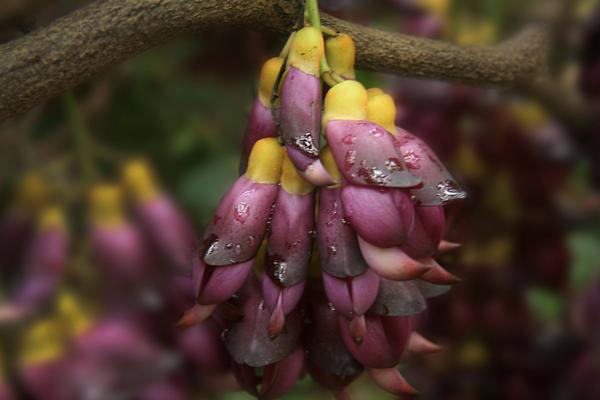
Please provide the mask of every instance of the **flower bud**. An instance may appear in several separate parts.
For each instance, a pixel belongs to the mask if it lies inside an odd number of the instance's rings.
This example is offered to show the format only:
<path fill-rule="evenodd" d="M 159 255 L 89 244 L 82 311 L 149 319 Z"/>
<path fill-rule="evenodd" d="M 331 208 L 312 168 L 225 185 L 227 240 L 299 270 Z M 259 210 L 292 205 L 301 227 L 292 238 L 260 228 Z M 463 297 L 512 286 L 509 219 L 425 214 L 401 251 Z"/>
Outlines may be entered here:
<path fill-rule="evenodd" d="M 265 233 L 270 212 L 279 190 L 278 184 L 280 179 L 283 149 L 274 138 L 266 138 L 258 141 L 255 145 L 250 157 L 247 171 L 222 198 L 211 223 L 204 234 L 203 261 L 207 264 L 213 266 L 223 266 L 235 264 L 247 261 L 255 257 Z"/>
<path fill-rule="evenodd" d="M 11 319 L 25 317 L 37 311 L 51 299 L 59 284 L 64 271 L 68 255 L 69 240 L 63 213 L 59 207 L 50 206 L 42 210 L 38 218 L 38 226 L 28 246 L 23 264 L 21 279 L 10 295 L 10 303 L 0 307 L 0 319 L 6 318 Z"/>
<path fill-rule="evenodd" d="M 376 188 L 348 185 L 342 188 L 341 197 L 345 217 L 349 220 L 352 227 L 363 239 L 379 247 L 386 247 L 399 246 L 406 242 L 413 229 L 415 214 L 413 204 L 410 198 L 404 191 L 397 189 Z"/>
<path fill-rule="evenodd" d="M 395 136 L 396 148 L 401 155 L 410 173 L 422 180 L 422 185 L 411 190 L 411 194 L 415 197 L 416 204 L 424 206 L 434 206 L 441 205 L 454 200 L 466 198 L 466 194 L 458 185 L 456 181 L 427 144 L 415 136 L 397 127 L 397 135 Z"/>
<path fill-rule="evenodd" d="M 328 38 L 325 42 L 325 47 L 327 59 L 330 67 L 338 74 L 345 79 L 355 79 L 354 62 L 355 64 L 355 55 L 356 51 L 353 39 L 347 33 L 339 33 L 338 35 Z"/>
<path fill-rule="evenodd" d="M 395 149 L 393 137 L 382 127 L 370 122 L 335 119 L 328 122 L 327 127 L 327 139 L 333 155 L 342 174 L 351 184 L 359 185 L 405 188 L 414 187 L 420 184 L 421 180 L 410 173 L 402 158 Z"/>
<path fill-rule="evenodd" d="M 325 132 L 329 121 L 334 120 L 365 120 L 367 116 L 367 112 L 368 96 L 367 92 L 362 84 L 353 80 L 349 80 L 337 84 L 328 91 L 324 101 L 324 111 L 322 125 Z"/>
<path fill-rule="evenodd" d="M 302 325 L 302 316 L 298 309 L 288 315 L 285 321 L 285 325 L 280 334 L 273 338 L 269 333 L 268 329 L 271 314 L 266 306 L 256 277 L 251 274 L 240 294 L 239 299 L 244 317 L 240 321 L 232 323 L 223 334 L 226 346 L 233 360 L 239 364 L 245 364 L 251 367 L 264 367 L 282 360 L 292 354 L 298 346 Z"/>
<path fill-rule="evenodd" d="M 288 69 L 281 88 L 280 131 L 288 152 L 289 157 L 302 176 L 314 185 L 321 186 L 335 183 L 324 168 L 319 159 L 321 108 L 321 97 L 320 62 L 324 49 L 322 36 L 319 30 L 312 27 L 306 27 L 297 32 L 293 37 L 288 60 Z"/>
<path fill-rule="evenodd" d="M 123 183 L 134 201 L 134 209 L 136 217 L 136 221 L 140 224 L 142 231 L 164 262 L 171 266 L 179 273 L 190 274 L 192 267 L 192 259 L 196 247 L 197 239 L 190 224 L 174 201 L 159 189 L 148 166 L 142 161 L 134 160 L 125 165 L 122 172 Z"/>
<path fill-rule="evenodd" d="M 117 289 L 116 294 L 126 287 L 136 287 L 148 280 L 148 275 L 146 253 L 142 239 L 137 229 L 125 220 L 121 189 L 115 185 L 99 185 L 93 189 L 90 198 L 91 239 L 90 237 L 92 257 L 96 266 L 103 272 L 103 281 Z"/>
<path fill-rule="evenodd" d="M 343 279 L 347 277 L 354 277 L 362 274 L 369 268 L 360 251 L 356 235 L 345 215 L 340 196 L 341 188 L 324 188 L 319 191 L 319 205 L 317 223 L 317 238 L 321 267 L 324 272 L 332 276 Z"/>
<path fill-rule="evenodd" d="M 308 272 L 308 267 L 312 249 L 312 234 L 314 226 L 314 187 L 303 179 L 297 171 L 287 155 L 284 155 L 282 169 L 281 189 L 278 194 L 273 212 L 265 265 L 266 274 L 263 280 L 263 286 L 266 303 L 273 313 L 271 334 L 277 334 L 282 325 L 283 315 L 291 312 L 300 299 Z"/>
<path fill-rule="evenodd" d="M 279 57 L 273 57 L 265 62 L 261 70 L 258 88 L 258 94 L 254 102 L 246 127 L 244 139 L 242 158 L 240 164 L 240 169 L 242 172 L 246 170 L 249 155 L 255 143 L 262 138 L 277 136 L 277 126 L 273 118 L 273 112 L 271 102 L 272 92 L 278 75 L 283 63 L 283 59 Z"/>

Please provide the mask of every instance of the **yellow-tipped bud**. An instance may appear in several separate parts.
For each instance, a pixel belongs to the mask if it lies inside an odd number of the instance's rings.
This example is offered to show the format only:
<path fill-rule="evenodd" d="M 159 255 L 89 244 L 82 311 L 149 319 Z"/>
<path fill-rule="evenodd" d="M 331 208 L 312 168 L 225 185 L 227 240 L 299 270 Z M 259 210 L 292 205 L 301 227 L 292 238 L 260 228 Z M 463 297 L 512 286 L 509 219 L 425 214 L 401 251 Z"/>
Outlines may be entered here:
<path fill-rule="evenodd" d="M 375 96 L 383 94 L 385 94 L 385 93 L 382 89 L 375 87 L 373 88 L 371 88 L 367 89 L 368 98 L 370 99 Z"/>
<path fill-rule="evenodd" d="M 263 64 L 260 75 L 258 96 L 263 106 L 270 108 L 272 92 L 284 60 L 280 57 L 272 57 Z"/>
<path fill-rule="evenodd" d="M 27 330 L 24 335 L 21 354 L 19 359 L 21 366 L 29 366 L 39 364 L 57 359 L 63 355 L 66 349 L 65 344 L 66 338 L 60 322 L 51 318 L 47 318 L 36 323 Z"/>
<path fill-rule="evenodd" d="M 282 163 L 284 148 L 281 146 L 276 138 L 268 137 L 270 138 L 264 138 L 256 142 L 249 156 L 248 167 L 245 175 L 247 179 L 251 180 L 258 183 L 273 184 L 279 183 L 281 177 Z"/>
<path fill-rule="evenodd" d="M 46 231 L 54 229 L 58 229 L 64 232 L 67 230 L 66 225 L 65 216 L 63 211 L 61 207 L 55 206 L 48 206 L 41 211 L 38 218 L 38 229 L 41 231 Z"/>
<path fill-rule="evenodd" d="M 21 210 L 30 213 L 37 213 L 44 204 L 48 202 L 50 196 L 50 192 L 48 187 L 45 183 L 40 175 L 34 172 L 28 172 L 20 179 L 17 185 L 14 201 L 14 206 Z"/>
<path fill-rule="evenodd" d="M 369 98 L 367 110 L 367 119 L 370 121 L 380 125 L 385 128 L 389 133 L 396 133 L 395 121 L 396 117 L 396 106 L 393 98 L 389 94 L 381 93 L 383 94 L 374 95 Z"/>
<path fill-rule="evenodd" d="M 449 4 L 449 0 L 418 0 L 418 4 L 430 13 L 440 17 L 444 17 L 448 15 Z"/>
<path fill-rule="evenodd" d="M 283 157 L 282 164 L 281 186 L 287 193 L 298 195 L 305 195 L 310 193 L 314 190 L 314 186 L 305 180 L 296 169 L 286 152 Z"/>
<path fill-rule="evenodd" d="M 74 294 L 68 291 L 63 291 L 58 294 L 57 309 L 58 317 L 61 321 L 62 325 L 68 327 L 70 336 L 75 337 L 86 331 L 92 324 L 94 318 L 87 308 L 83 306 L 82 300 L 80 299 Z"/>
<path fill-rule="evenodd" d="M 124 222 L 123 198 L 122 189 L 117 185 L 103 184 L 95 186 L 91 191 L 89 211 L 92 224 L 97 226 L 113 228 L 121 226 Z"/>
<path fill-rule="evenodd" d="M 365 120 L 367 116 L 368 95 L 363 85 L 356 81 L 352 80 L 347 80 L 336 85 L 329 90 L 324 101 L 323 128 L 326 128 L 327 124 L 330 120 Z"/>
<path fill-rule="evenodd" d="M 344 33 L 341 33 L 336 36 L 326 39 L 325 45 L 327 58 L 330 68 L 346 79 L 355 79 L 355 72 L 354 68 L 356 51 L 353 39 L 348 35 Z"/>
<path fill-rule="evenodd" d="M 122 180 L 124 187 L 128 190 L 135 201 L 144 202 L 153 200 L 158 196 L 159 191 L 150 167 L 143 160 L 132 160 L 124 165 L 122 171 Z"/>
<path fill-rule="evenodd" d="M 292 40 L 288 61 L 288 65 L 292 66 L 308 74 L 316 76 L 320 76 L 320 62 L 324 52 L 324 43 L 321 31 L 313 27 L 305 27 L 296 32 Z"/>
<path fill-rule="evenodd" d="M 540 105 L 530 101 L 525 101 L 523 102 L 516 102 L 511 105 L 510 108 L 516 120 L 528 131 L 533 131 L 548 122 L 548 115 Z"/>
<path fill-rule="evenodd" d="M 320 159 L 323 165 L 327 171 L 336 182 L 339 182 L 336 184 L 330 187 L 336 187 L 340 185 L 342 180 L 342 177 L 329 146 L 325 146 L 320 153 Z"/>

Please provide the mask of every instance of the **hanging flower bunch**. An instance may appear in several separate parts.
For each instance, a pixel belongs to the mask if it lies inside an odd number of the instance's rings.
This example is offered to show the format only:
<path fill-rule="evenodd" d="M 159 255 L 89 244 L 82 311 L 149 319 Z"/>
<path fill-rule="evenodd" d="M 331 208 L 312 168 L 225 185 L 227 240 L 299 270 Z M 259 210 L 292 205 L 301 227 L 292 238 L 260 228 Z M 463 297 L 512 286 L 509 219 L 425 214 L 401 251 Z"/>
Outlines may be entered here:
<path fill-rule="evenodd" d="M 429 352 L 439 348 L 413 331 L 413 316 L 426 309 L 426 298 L 444 294 L 458 279 L 438 264 L 434 256 L 458 246 L 442 240 L 445 228 L 444 204 L 466 196 L 442 163 L 424 141 L 395 125 L 396 109 L 393 99 L 379 88 L 367 89 L 354 78 L 354 43 L 349 35 L 327 31 L 325 41 L 314 2 L 307 2 L 308 21 L 305 27 L 292 34 L 281 56 L 268 60 L 261 71 L 258 95 L 248 122 L 242 165 L 244 172 L 222 198 L 205 233 L 193 274 L 196 303 L 181 319 L 180 325 L 209 324 L 226 345 L 238 383 L 248 392 L 266 400 L 286 393 L 306 370 L 323 386 L 342 396 L 347 385 L 366 370 L 381 387 L 397 395 L 416 392 L 395 368 L 407 352 Z"/>

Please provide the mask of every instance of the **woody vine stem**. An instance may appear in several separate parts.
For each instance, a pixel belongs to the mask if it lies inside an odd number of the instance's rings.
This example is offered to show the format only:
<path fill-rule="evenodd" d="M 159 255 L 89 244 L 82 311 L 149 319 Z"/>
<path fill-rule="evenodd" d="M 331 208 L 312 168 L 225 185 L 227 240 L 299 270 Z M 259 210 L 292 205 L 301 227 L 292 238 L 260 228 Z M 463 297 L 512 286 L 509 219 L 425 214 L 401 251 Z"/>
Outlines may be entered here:
<path fill-rule="evenodd" d="M 226 26 L 289 34 L 296 24 L 300 0 L 186 0 L 98 0 L 38 30 L 0 46 L 0 120 L 20 114 L 70 89 L 132 56 L 185 32 L 206 30 Z M 362 26 L 321 14 L 319 23 L 335 31 L 343 31 L 353 37 L 357 47 L 357 68 L 393 73 L 409 77 L 429 78 L 463 82 L 474 84 L 510 87 L 532 79 L 546 69 L 548 50 L 548 29 L 542 26 L 528 27 L 507 42 L 494 46 L 464 47 L 449 43 L 382 31 Z M 316 2 L 309 0 L 306 7 L 316 7 Z M 313 13 L 311 19 L 319 14 Z"/>

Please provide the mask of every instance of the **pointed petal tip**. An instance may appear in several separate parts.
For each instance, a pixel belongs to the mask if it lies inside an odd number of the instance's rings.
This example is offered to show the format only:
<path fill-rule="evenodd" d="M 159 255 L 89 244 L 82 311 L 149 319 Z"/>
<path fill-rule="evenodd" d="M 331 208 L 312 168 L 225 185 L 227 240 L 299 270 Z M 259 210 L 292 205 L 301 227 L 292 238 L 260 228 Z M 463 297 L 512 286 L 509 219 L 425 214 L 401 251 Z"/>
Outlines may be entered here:
<path fill-rule="evenodd" d="M 438 252 L 441 253 L 446 253 L 461 247 L 463 245 L 460 243 L 452 242 L 443 240 L 439 243 L 438 248 Z"/>
<path fill-rule="evenodd" d="M 462 282 L 462 278 L 460 278 L 452 274 L 438 264 L 435 260 L 431 259 L 422 260 L 423 263 L 430 266 L 432 268 L 420 277 L 420 279 L 431 283 L 443 285 L 455 285 Z"/>
<path fill-rule="evenodd" d="M 397 369 L 393 368 L 381 369 L 374 369 L 372 368 L 368 370 L 371 377 L 376 383 L 379 386 L 384 390 L 396 395 L 404 395 L 415 396 L 420 394 L 412 385 L 410 385 Z"/>
<path fill-rule="evenodd" d="M 329 173 L 323 165 L 321 161 L 317 159 L 317 160 L 308 167 L 305 171 L 301 172 L 302 177 L 312 184 L 318 187 L 334 185 L 334 184 L 338 183 Z"/>
<path fill-rule="evenodd" d="M 427 354 L 436 353 L 442 351 L 443 347 L 435 343 L 430 341 L 417 332 L 412 332 L 407 345 L 407 351 L 414 354 Z"/>
<path fill-rule="evenodd" d="M 379 275 L 387 279 L 399 281 L 416 279 L 426 275 L 433 267 L 433 266 L 414 259 L 409 256 L 401 249 L 397 247 L 381 248 L 375 246 L 358 236 L 359 245 L 363 256 L 371 268 Z"/>
<path fill-rule="evenodd" d="M 212 313 L 217 305 L 202 305 L 196 304 L 188 310 L 184 312 L 183 316 L 179 319 L 176 325 L 182 329 L 186 329 L 198 324 L 209 318 Z"/>
<path fill-rule="evenodd" d="M 279 336 L 283 329 L 285 322 L 285 315 L 283 310 L 282 299 L 282 294 L 280 293 L 278 297 L 277 303 L 271 315 L 267 329 L 268 329 L 269 339 L 273 340 Z"/>
<path fill-rule="evenodd" d="M 364 315 L 355 315 L 350 322 L 350 333 L 355 343 L 360 346 L 362 343 L 367 330 L 366 325 L 366 321 Z"/>

